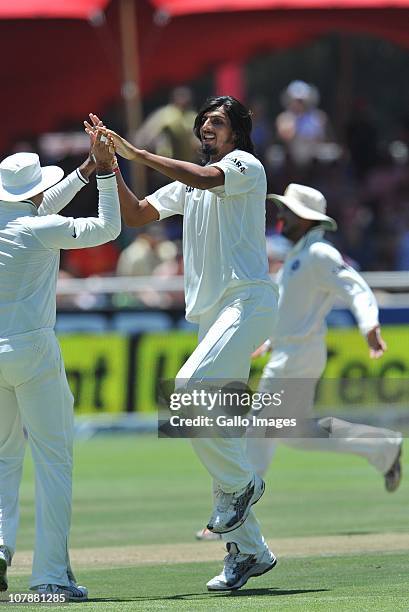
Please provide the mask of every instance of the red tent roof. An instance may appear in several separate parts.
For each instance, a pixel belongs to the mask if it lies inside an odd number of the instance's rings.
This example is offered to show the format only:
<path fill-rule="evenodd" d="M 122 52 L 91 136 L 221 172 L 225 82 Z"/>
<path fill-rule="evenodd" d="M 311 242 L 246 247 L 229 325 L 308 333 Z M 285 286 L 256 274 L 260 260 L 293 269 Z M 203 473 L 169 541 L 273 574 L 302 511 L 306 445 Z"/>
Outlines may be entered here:
<path fill-rule="evenodd" d="M 103 113 L 109 104 L 120 99 L 121 83 L 121 55 L 118 21 L 118 2 L 108 4 L 106 23 L 93 26 L 90 22 L 71 19 L 0 19 L 0 54 L 3 59 L 0 65 L 1 94 L 0 99 L 0 151 L 4 152 L 15 140 L 61 127 L 63 123 L 74 122 L 80 126 L 89 111 Z M 409 8 L 333 9 L 251 10 L 219 13 L 216 19 L 213 13 L 182 15 L 168 19 L 155 11 L 154 7 L 188 4 L 188 0 L 136 0 L 138 16 L 141 89 L 144 95 L 160 88 L 186 82 L 226 61 L 247 59 L 256 54 L 301 44 L 331 31 L 372 34 L 409 47 Z M 189 4 L 195 6 L 232 6 L 245 0 L 190 0 Z M 78 4 L 101 7 L 107 2 L 100 0 L 72 0 L 71 5 Z M 70 4 L 62 0 L 47 3 L 58 10 L 58 5 Z M 247 4 L 252 7 L 263 1 L 267 7 L 267 0 L 248 0 Z M 23 0 L 14 0 L 13 6 L 23 7 Z M 37 6 L 46 5 L 45 0 L 37 0 Z"/>
<path fill-rule="evenodd" d="M 305 9 L 319 8 L 324 10 L 333 9 L 364 8 L 370 9 L 381 8 L 390 8 L 409 7 L 409 0 L 151 0 L 156 9 L 162 10 L 172 16 L 193 14 L 198 13 L 240 11 Z"/>
<path fill-rule="evenodd" d="M 110 0 L 71 0 L 67 1 L 63 0 L 11 0 L 8 2 L 0 2 L 0 19 L 19 19 L 26 18 L 30 19 L 43 18 L 72 18 L 87 19 L 100 10 L 104 10 Z"/>

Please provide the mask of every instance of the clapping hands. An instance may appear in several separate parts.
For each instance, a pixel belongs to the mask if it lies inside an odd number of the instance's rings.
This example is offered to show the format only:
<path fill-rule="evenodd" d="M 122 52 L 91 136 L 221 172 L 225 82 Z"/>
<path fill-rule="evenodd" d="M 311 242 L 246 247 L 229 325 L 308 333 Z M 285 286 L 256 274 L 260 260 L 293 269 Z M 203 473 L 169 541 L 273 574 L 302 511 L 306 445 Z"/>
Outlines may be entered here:
<path fill-rule="evenodd" d="M 90 113 L 89 116 L 91 123 L 87 121 L 84 121 L 85 132 L 90 136 L 92 142 L 98 130 L 101 130 L 105 136 L 110 137 L 115 147 L 116 152 L 123 157 L 130 160 L 136 160 L 138 151 L 131 143 L 112 130 L 107 129 L 106 127 L 96 114 Z"/>

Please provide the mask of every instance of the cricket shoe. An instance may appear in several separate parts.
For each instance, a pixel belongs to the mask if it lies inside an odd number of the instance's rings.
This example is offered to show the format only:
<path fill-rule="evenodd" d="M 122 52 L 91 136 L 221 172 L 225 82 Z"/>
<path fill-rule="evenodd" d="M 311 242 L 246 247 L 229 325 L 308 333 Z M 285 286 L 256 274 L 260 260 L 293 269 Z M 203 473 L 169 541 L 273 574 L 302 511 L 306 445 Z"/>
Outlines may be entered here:
<path fill-rule="evenodd" d="M 86 601 L 88 598 L 88 589 L 83 586 L 79 586 L 74 582 L 72 580 L 69 586 L 65 586 L 53 584 L 44 584 L 36 586 L 31 589 L 37 593 L 44 595 L 50 595 L 48 594 L 59 595 L 64 595 L 66 601 Z"/>
<path fill-rule="evenodd" d="M 195 536 L 197 540 L 202 541 L 220 541 L 222 538 L 221 534 L 211 532 L 209 529 L 205 528 L 196 532 Z"/>
<path fill-rule="evenodd" d="M 226 533 L 234 530 L 244 523 L 248 516 L 252 505 L 256 503 L 264 493 L 265 487 L 264 481 L 257 474 L 245 488 L 233 493 L 227 493 L 219 488 L 216 492 L 216 506 L 206 528 L 215 533 Z"/>
<path fill-rule="evenodd" d="M 402 448 L 402 442 L 401 442 L 398 449 L 397 455 L 392 465 L 388 471 L 384 475 L 385 487 L 388 492 L 394 492 L 399 486 L 401 480 L 402 474 L 401 462 Z"/>
<path fill-rule="evenodd" d="M 228 554 L 224 560 L 224 566 L 221 574 L 216 576 L 207 583 L 207 589 L 210 591 L 219 591 L 236 590 L 244 586 L 251 577 L 261 576 L 275 567 L 277 560 L 273 553 L 267 549 L 258 557 L 256 554 L 242 554 L 239 549 L 236 543 L 232 542 L 226 545 Z"/>
<path fill-rule="evenodd" d="M 0 592 L 7 591 L 8 587 L 7 573 L 7 569 L 11 564 L 11 555 L 9 550 L 6 546 L 2 545 L 0 547 Z"/>

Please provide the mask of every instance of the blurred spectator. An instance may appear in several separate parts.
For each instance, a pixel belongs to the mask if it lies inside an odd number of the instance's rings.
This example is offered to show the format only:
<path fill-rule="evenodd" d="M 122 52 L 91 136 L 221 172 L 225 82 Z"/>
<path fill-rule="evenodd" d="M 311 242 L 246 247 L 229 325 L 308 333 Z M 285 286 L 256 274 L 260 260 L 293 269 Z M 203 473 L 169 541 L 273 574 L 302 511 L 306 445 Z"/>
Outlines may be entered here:
<path fill-rule="evenodd" d="M 163 233 L 163 226 L 152 224 L 147 232 L 139 234 L 133 241 L 120 255 L 116 271 L 118 276 L 160 276 L 165 279 L 177 275 L 183 275 L 183 265 L 182 250 L 180 241 L 174 242 L 166 239 Z M 141 303 L 150 307 L 165 308 L 184 305 L 184 292 L 170 291 L 166 292 L 151 289 L 137 292 L 131 296 L 133 303 Z M 129 299 L 125 305 L 131 305 Z"/>
<path fill-rule="evenodd" d="M 169 104 L 158 109 L 149 116 L 139 129 L 136 135 L 136 144 L 157 154 L 186 161 L 196 161 L 199 143 L 193 134 L 193 126 L 196 114 L 192 107 L 192 91 L 187 87 L 178 87 L 172 91 Z"/>
<path fill-rule="evenodd" d="M 281 100 L 285 110 L 277 116 L 276 121 L 277 136 L 284 146 L 289 156 L 296 165 L 304 166 L 317 157 L 321 156 L 320 145 L 330 140 L 331 130 L 328 117 L 325 112 L 317 108 L 319 100 L 319 94 L 317 88 L 300 80 L 296 80 L 290 83 L 282 95 Z"/>
<path fill-rule="evenodd" d="M 153 273 L 153 276 L 164 278 L 164 280 L 172 278 L 176 276 L 183 276 L 184 272 L 183 260 L 182 243 L 180 240 L 172 243 L 167 242 L 167 257 L 163 259 L 162 263 L 157 266 Z M 171 307 L 183 308 L 185 304 L 184 288 L 180 291 L 172 290 L 158 292 L 155 297 L 157 306 L 164 309 Z M 170 244 L 174 248 L 170 249 Z"/>
<path fill-rule="evenodd" d="M 152 224 L 148 231 L 138 234 L 130 245 L 123 250 L 119 257 L 116 270 L 116 274 L 120 276 L 151 276 L 156 266 L 162 262 L 160 254 L 160 246 L 165 237 L 162 229 L 160 225 Z"/>

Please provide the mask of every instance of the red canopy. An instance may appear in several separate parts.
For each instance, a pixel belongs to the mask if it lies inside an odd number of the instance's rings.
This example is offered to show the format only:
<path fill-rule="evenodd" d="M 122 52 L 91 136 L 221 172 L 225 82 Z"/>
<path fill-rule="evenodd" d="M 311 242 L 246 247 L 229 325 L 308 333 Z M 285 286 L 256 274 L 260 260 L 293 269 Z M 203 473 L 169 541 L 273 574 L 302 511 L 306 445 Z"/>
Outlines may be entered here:
<path fill-rule="evenodd" d="M 265 0 L 246 0 L 248 8 L 263 5 L 264 10 L 245 10 L 244 0 L 137 0 L 142 93 L 146 94 L 159 88 L 189 81 L 223 62 L 247 59 L 255 54 L 300 44 L 331 31 L 339 31 L 372 34 L 409 47 L 409 7 L 409 1 L 394 0 L 393 5 L 401 4 L 401 8 L 378 8 L 388 3 L 374 0 L 369 8 L 329 9 L 295 9 L 265 10 L 271 7 L 289 5 L 292 0 L 282 0 L 278 3 Z M 90 110 L 102 114 L 109 104 L 120 99 L 121 83 L 121 59 L 117 4 L 113 1 L 108 5 L 106 22 L 97 26 L 85 21 L 53 19 L 26 19 L 0 20 L 0 81 L 1 85 L 0 112 L 2 126 L 0 132 L 0 151 L 4 152 L 16 140 L 53 129 L 60 129 L 63 123 L 74 122 L 79 126 Z M 98 0 L 59 2 L 46 3 L 59 11 L 66 4 L 81 6 L 88 11 L 105 5 L 106 1 Z M 227 8 L 222 13 L 184 14 L 169 18 L 162 11 L 188 10 L 188 4 L 191 11 Z M 14 0 L 13 8 L 23 6 L 23 0 Z M 37 5 L 45 8 L 46 0 L 37 0 Z M 232 12 L 236 4 L 242 6 L 242 11 Z M 354 0 L 342 0 L 343 7 Z M 308 4 L 306 0 L 298 0 L 298 4 Z M 308 0 L 310 6 L 319 0 Z"/>
<path fill-rule="evenodd" d="M 21 18 L 35 19 L 40 17 L 49 18 L 75 18 L 84 19 L 92 17 L 95 13 L 105 8 L 110 0 L 69 0 L 68 2 L 63 0 L 10 0 L 10 2 L 4 2 L 0 3 L 0 19 L 23 19 Z"/>
<path fill-rule="evenodd" d="M 409 7 L 409 0 L 164 0 L 152 0 L 152 3 L 157 9 L 162 10 L 173 16 L 180 15 L 187 15 L 197 13 L 240 11 L 274 10 L 293 9 L 306 9 L 319 8 L 325 10 L 329 9 L 368 8 L 372 9 L 377 8 L 390 8 Z"/>

